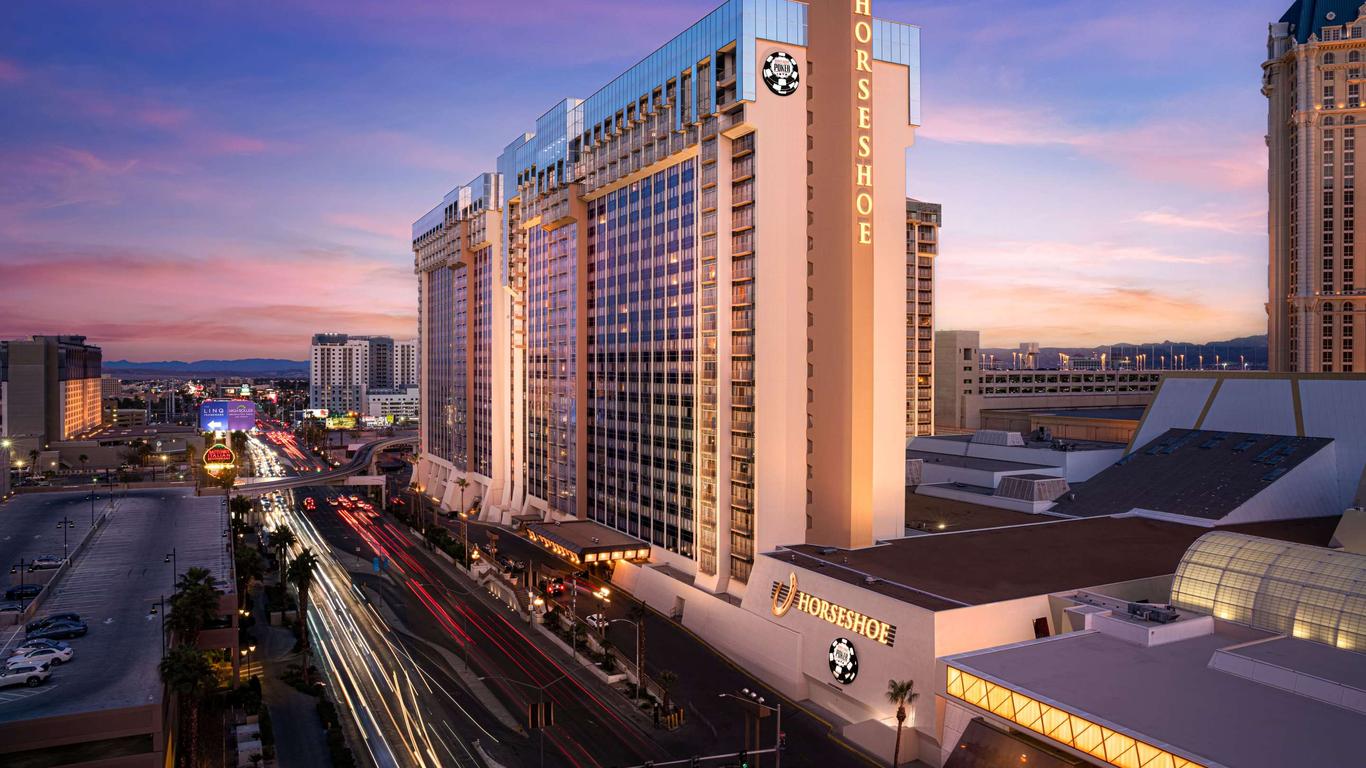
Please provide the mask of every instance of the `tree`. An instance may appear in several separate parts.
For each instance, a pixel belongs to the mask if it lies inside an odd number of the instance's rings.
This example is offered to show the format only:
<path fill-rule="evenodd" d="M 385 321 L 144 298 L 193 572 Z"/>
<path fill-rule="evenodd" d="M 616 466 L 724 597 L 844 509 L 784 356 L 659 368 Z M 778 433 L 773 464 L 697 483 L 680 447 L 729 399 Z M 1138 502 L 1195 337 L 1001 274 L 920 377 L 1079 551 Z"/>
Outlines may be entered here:
<path fill-rule="evenodd" d="M 907 703 L 913 705 L 919 694 L 914 692 L 914 681 L 909 680 L 901 681 L 889 679 L 886 695 L 889 702 L 896 705 L 897 732 L 894 750 L 893 768 L 897 767 L 899 760 L 899 750 L 903 726 L 907 716 L 906 707 Z"/>
<path fill-rule="evenodd" d="M 456 480 L 456 484 L 460 489 L 460 513 L 465 513 L 468 511 L 465 506 L 465 491 L 469 485 L 468 479 L 462 477 Z"/>
<path fill-rule="evenodd" d="M 658 676 L 657 681 L 663 693 L 663 701 L 665 712 L 671 711 L 671 703 L 670 699 L 672 690 L 678 680 L 678 676 L 672 671 L 667 669 L 661 671 Z"/>
<path fill-rule="evenodd" d="M 255 547 L 247 546 L 236 546 L 234 550 L 234 559 L 236 575 L 239 583 L 238 589 L 242 605 L 246 605 L 249 598 L 250 587 L 253 581 L 259 581 L 264 578 L 264 562 L 259 552 Z"/>
<path fill-rule="evenodd" d="M 31 449 L 28 453 L 30 462 L 29 467 L 29 472 L 30 476 L 34 475 L 37 471 L 38 467 L 38 459 L 40 452 L 36 449 Z"/>
<path fill-rule="evenodd" d="M 78 459 L 84 469 L 88 465 L 89 459 L 88 455 L 83 453 L 78 456 Z"/>
<path fill-rule="evenodd" d="M 318 563 L 317 557 L 306 546 L 288 567 L 288 579 L 296 587 L 299 606 L 300 639 L 303 656 L 303 674 L 305 685 L 309 680 L 309 650 L 307 612 L 309 600 L 309 593 Z"/>
<path fill-rule="evenodd" d="M 159 668 L 162 681 L 179 700 L 182 712 L 188 710 L 190 721 L 188 750 L 181 753 L 189 758 L 183 762 L 191 766 L 197 765 L 198 741 L 198 724 L 199 702 L 205 695 L 216 687 L 217 680 L 210 661 L 203 652 L 189 644 L 180 644 L 173 648 L 161 661 Z"/>
<path fill-rule="evenodd" d="M 251 512 L 252 506 L 252 502 L 248 497 L 240 495 L 231 499 L 229 506 L 232 513 L 236 518 L 244 518 Z"/>
<path fill-rule="evenodd" d="M 290 549 L 298 540 L 288 525 L 280 524 L 270 536 L 270 545 L 274 552 L 279 563 L 281 582 L 287 578 L 285 569 Z"/>
<path fill-rule="evenodd" d="M 213 586 L 211 573 L 205 568 L 193 567 L 180 577 L 175 595 L 171 597 L 171 606 L 167 621 L 179 642 L 193 644 L 204 627 L 219 616 L 219 591 Z"/>
<path fill-rule="evenodd" d="M 647 611 L 642 603 L 637 602 L 631 605 L 627 612 L 627 618 L 635 624 L 637 638 L 637 658 L 639 665 L 637 671 L 637 699 L 641 696 L 644 689 L 646 673 L 644 668 L 645 650 L 645 640 L 644 625 Z"/>

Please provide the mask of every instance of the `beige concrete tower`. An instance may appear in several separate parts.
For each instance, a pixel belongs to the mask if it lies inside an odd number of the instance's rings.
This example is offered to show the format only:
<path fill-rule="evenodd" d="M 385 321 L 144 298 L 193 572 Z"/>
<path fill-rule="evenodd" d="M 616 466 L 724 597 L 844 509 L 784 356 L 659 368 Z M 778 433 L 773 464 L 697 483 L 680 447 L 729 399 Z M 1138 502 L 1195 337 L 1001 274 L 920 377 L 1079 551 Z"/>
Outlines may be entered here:
<path fill-rule="evenodd" d="M 903 501 L 887 493 L 890 473 L 903 478 L 904 362 L 905 176 L 904 152 L 913 140 L 906 113 L 873 107 L 898 103 L 890 94 L 906 92 L 905 69 L 876 62 L 873 56 L 873 21 L 869 0 L 822 0 L 810 4 L 809 43 L 808 206 L 808 364 L 808 540 L 838 546 L 870 545 L 877 536 L 900 534 Z M 877 160 L 883 152 L 896 162 Z"/>

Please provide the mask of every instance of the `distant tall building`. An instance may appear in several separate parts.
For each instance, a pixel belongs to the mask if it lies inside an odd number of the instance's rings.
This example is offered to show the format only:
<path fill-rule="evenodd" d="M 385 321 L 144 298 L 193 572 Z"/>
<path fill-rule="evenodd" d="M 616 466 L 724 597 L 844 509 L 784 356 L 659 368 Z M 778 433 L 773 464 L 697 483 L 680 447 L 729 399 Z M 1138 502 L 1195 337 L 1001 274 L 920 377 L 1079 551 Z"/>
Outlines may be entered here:
<path fill-rule="evenodd" d="M 417 339 L 394 341 L 394 369 L 392 386 L 397 389 L 417 386 L 419 377 L 419 344 Z"/>
<path fill-rule="evenodd" d="M 102 425 L 102 352 L 99 347 L 85 344 L 85 336 L 33 336 L 30 340 L 0 341 L 0 435 L 42 448 L 51 442 L 64 441 L 89 432 Z"/>
<path fill-rule="evenodd" d="M 342 412 L 367 413 L 366 398 L 371 389 L 389 391 L 414 384 L 416 379 L 415 363 L 411 351 L 405 352 L 403 348 L 416 342 L 397 342 L 386 336 L 358 336 L 343 334 L 318 334 L 313 337 L 310 353 L 310 408 Z M 412 381 L 397 381 L 411 376 Z"/>
<path fill-rule="evenodd" d="M 935 383 L 934 326 L 934 263 L 938 252 L 939 232 L 942 221 L 941 204 L 924 202 L 908 198 L 906 202 L 906 240 L 907 258 L 906 317 L 906 437 L 934 434 L 934 389 Z"/>
<path fill-rule="evenodd" d="M 873 17 L 867 1 L 729 0 L 589 98 L 557 103 L 504 149 L 496 170 L 454 191 L 413 226 L 413 246 L 420 287 L 423 454 L 416 477 L 448 506 L 461 494 L 454 481 L 468 478 L 490 517 L 532 513 L 590 521 L 649 543 L 651 556 L 689 573 L 710 591 L 742 590 L 757 553 L 804 541 L 857 546 L 904 532 L 904 443 L 907 426 L 933 423 L 928 406 L 933 292 L 921 297 L 921 255 L 930 270 L 931 207 L 907 208 L 905 155 L 920 119 L 919 29 Z"/>
<path fill-rule="evenodd" d="M 1357 0 L 1297 0 L 1269 30 L 1268 59 L 1263 65 L 1263 92 L 1268 99 L 1269 202 L 1268 347 L 1270 370 L 1311 372 L 1366 371 L 1366 360 L 1356 354 L 1354 329 L 1366 323 L 1366 292 L 1355 281 L 1355 145 L 1358 120 L 1366 115 L 1362 102 L 1363 72 L 1366 68 L 1366 23 Z"/>

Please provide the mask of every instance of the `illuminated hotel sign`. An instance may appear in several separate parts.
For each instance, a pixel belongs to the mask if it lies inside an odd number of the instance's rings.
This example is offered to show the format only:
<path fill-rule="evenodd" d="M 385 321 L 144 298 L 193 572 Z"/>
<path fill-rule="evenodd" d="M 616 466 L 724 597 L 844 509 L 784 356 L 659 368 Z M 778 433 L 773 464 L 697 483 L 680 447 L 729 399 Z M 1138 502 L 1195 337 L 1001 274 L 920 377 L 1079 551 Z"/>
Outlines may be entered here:
<path fill-rule="evenodd" d="M 870 0 L 853 0 L 853 10 L 855 17 L 853 28 L 855 90 L 855 133 L 856 149 L 855 172 L 855 224 L 859 245 L 872 244 L 873 185 L 872 170 L 871 83 L 872 37 Z"/>
<path fill-rule="evenodd" d="M 204 469 L 212 475 L 234 466 L 236 457 L 233 451 L 223 444 L 216 444 L 205 451 L 203 457 Z"/>
<path fill-rule="evenodd" d="M 794 608 L 801 612 L 890 647 L 894 645 L 896 630 L 895 626 L 798 589 L 796 572 L 791 572 L 787 584 L 773 582 L 771 593 L 771 612 L 776 617 L 782 617 Z"/>

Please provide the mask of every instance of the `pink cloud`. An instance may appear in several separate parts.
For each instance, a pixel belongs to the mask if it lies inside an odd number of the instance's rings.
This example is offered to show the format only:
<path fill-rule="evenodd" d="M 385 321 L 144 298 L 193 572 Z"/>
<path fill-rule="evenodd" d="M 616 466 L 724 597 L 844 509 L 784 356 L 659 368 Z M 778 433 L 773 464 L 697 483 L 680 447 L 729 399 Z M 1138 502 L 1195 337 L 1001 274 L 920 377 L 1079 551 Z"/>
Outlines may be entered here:
<path fill-rule="evenodd" d="M 320 249 L 275 253 L 228 243 L 207 242 L 185 253 L 136 249 L 27 246 L 0 256 L 5 263 L 6 280 L 0 281 L 0 339 L 54 330 L 84 333 L 107 347 L 110 356 L 209 357 L 225 354 L 303 358 L 312 332 L 326 330 L 411 336 L 416 332 L 411 267 L 398 261 L 391 266 L 344 251 Z M 298 286 L 308 290 L 271 290 L 265 286 Z"/>
<path fill-rule="evenodd" d="M 406 246 L 411 236 L 411 228 L 409 223 L 413 217 L 410 212 L 400 213 L 381 216 L 367 213 L 349 212 L 328 213 L 324 218 L 326 222 L 331 225 L 376 236 L 388 240 L 397 240 Z"/>
<path fill-rule="evenodd" d="M 15 63 L 11 61 L 0 59 L 0 83 L 17 83 L 25 79 L 25 72 Z"/>

